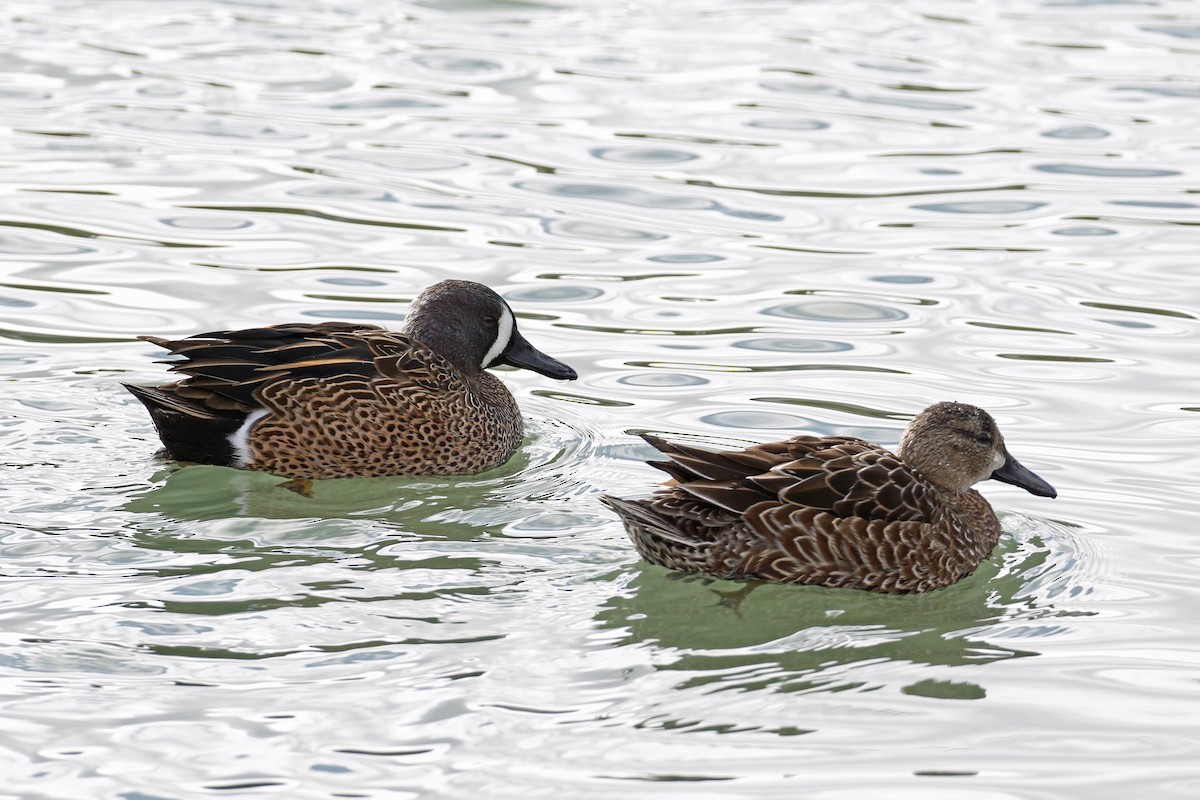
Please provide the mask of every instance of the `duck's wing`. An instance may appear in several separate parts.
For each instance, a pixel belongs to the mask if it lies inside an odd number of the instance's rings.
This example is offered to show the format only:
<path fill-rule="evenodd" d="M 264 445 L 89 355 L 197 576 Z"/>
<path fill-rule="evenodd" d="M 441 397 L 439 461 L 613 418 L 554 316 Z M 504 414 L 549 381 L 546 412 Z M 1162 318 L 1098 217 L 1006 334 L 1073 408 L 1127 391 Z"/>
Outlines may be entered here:
<path fill-rule="evenodd" d="M 449 361 L 409 335 L 370 329 L 332 337 L 341 347 L 321 352 L 306 352 L 301 359 L 257 368 L 255 372 L 259 384 L 253 391 L 253 398 L 274 413 L 278 425 L 303 427 L 346 416 L 353 407 L 358 415 L 367 414 L 377 426 L 389 421 L 408 427 L 418 427 L 441 414 L 457 414 L 471 402 L 469 385 Z"/>
<path fill-rule="evenodd" d="M 930 522 L 934 511 L 932 489 L 923 476 L 885 448 L 862 440 L 852 439 L 834 443 L 826 439 L 810 442 L 812 449 L 799 458 L 775 466 L 769 473 L 751 477 L 751 482 L 783 505 L 803 507 L 827 512 L 838 518 L 876 520 L 888 522 L 903 521 Z"/>
<path fill-rule="evenodd" d="M 675 489 L 697 500 L 741 516 L 760 503 L 795 506 L 826 511 L 836 517 L 891 521 L 926 521 L 932 512 L 927 481 L 896 456 L 880 446 L 852 437 L 821 437 L 801 436 L 782 442 L 754 446 L 740 451 L 715 452 L 647 436 L 647 440 L 669 458 L 666 462 L 650 462 L 676 480 Z"/>
<path fill-rule="evenodd" d="M 400 334 L 390 333 L 377 326 L 352 323 L 293 323 L 267 327 L 205 333 L 177 340 L 154 337 L 140 337 L 183 359 L 164 362 L 171 365 L 171 371 L 185 376 L 183 380 L 153 390 L 158 394 L 171 397 L 177 411 L 203 417 L 214 415 L 239 417 L 264 406 L 260 393 L 264 386 L 282 379 L 355 377 L 368 379 L 380 374 L 379 359 L 394 357 L 396 350 L 410 349 L 413 342 Z"/>

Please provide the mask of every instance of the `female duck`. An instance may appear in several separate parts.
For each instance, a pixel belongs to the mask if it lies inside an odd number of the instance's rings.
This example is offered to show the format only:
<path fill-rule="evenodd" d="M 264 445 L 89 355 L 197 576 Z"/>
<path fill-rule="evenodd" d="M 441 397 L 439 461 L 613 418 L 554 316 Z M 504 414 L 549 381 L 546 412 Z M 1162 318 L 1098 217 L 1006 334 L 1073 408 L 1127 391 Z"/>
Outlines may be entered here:
<path fill-rule="evenodd" d="M 175 341 L 142 337 L 185 359 L 171 368 L 187 376 L 180 381 L 155 388 L 125 385 L 148 409 L 165 448 L 164 454 L 177 460 L 239 467 L 303 479 L 410 474 L 466 474 L 486 470 L 507 462 L 522 441 L 522 420 L 515 400 L 499 379 L 484 370 L 502 364 L 527 368 L 555 379 L 574 380 L 574 369 L 538 351 L 519 333 L 510 306 L 490 288 L 471 281 L 445 280 L 428 288 L 412 303 L 402 333 L 358 323 L 282 324 L 264 328 L 206 333 Z"/>
<path fill-rule="evenodd" d="M 1038 496 L 1056 497 L 1055 489 L 1009 455 L 993 417 L 975 406 L 943 401 L 926 409 L 911 421 L 896 456 L 881 446 L 856 438 L 799 436 L 784 442 L 757 445 L 741 451 L 713 452 L 645 436 L 646 440 L 670 459 L 651 463 L 675 479 L 647 500 L 602 499 L 622 518 L 639 553 L 648 561 L 674 569 L 722 577 L 857 588 L 892 594 L 922 592 L 947 586 L 970 574 L 997 544 L 1002 529 L 991 506 L 971 485 L 991 478 L 1019 486 Z"/>

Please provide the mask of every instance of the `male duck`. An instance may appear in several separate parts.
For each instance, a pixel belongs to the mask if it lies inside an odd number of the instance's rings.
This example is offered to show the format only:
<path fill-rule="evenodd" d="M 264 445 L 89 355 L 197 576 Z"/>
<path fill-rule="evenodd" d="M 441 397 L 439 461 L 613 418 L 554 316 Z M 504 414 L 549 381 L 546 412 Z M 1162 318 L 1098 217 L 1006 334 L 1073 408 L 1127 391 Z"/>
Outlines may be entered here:
<path fill-rule="evenodd" d="M 171 369 L 188 377 L 156 388 L 125 385 L 147 407 L 169 457 L 182 461 L 235 466 L 299 479 L 415 474 L 467 474 L 494 468 L 511 458 L 523 438 L 519 406 L 500 380 L 484 370 L 502 364 L 523 367 L 555 379 L 576 379 L 575 370 L 535 349 L 518 331 L 512 310 L 500 296 L 481 283 L 447 279 L 424 290 L 410 308 L 402 333 L 360 323 L 281 324 L 263 328 L 205 333 L 179 340 L 141 337 L 185 358 Z"/>
<path fill-rule="evenodd" d="M 924 592 L 950 585 L 972 573 L 997 543 L 1002 529 L 989 503 L 970 486 L 989 477 L 1019 486 L 1038 496 L 1056 497 L 1056 490 L 1009 455 L 994 419 L 981 408 L 947 401 L 929 407 L 912 420 L 895 455 L 877 444 L 846 436 L 798 436 L 787 441 L 752 446 L 742 451 L 714 452 L 648 436 L 643 437 L 670 460 L 651 463 L 675 479 L 649 499 L 626 500 L 608 496 L 602 500 L 621 516 L 639 553 L 648 561 L 674 569 L 723 577 L 856 588 L 891 594 Z"/>

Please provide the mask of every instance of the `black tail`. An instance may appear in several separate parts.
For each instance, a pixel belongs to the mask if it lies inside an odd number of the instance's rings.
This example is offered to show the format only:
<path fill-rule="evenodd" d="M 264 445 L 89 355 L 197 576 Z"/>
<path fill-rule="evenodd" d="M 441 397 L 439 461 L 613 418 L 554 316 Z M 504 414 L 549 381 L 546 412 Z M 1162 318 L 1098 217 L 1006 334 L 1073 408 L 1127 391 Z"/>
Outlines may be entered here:
<path fill-rule="evenodd" d="M 123 384 L 147 409 L 162 441 L 166 455 L 175 460 L 207 464 L 234 465 L 237 455 L 229 438 L 244 422 L 247 413 L 234 411 L 217 413 L 201 405 L 193 403 L 175 393 L 172 386 L 158 387 L 145 387 Z"/>

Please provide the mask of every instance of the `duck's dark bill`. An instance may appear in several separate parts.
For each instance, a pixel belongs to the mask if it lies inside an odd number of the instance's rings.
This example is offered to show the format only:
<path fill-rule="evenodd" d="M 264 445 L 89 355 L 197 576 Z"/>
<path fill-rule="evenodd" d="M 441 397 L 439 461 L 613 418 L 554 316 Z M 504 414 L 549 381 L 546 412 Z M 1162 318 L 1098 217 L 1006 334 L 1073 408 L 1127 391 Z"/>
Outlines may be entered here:
<path fill-rule="evenodd" d="M 577 373 L 573 368 L 543 353 L 532 346 L 518 331 L 514 331 L 509 345 L 497 360 L 495 364 L 506 364 L 516 367 L 528 369 L 554 379 L 565 380 L 573 380 L 577 378 Z"/>
<path fill-rule="evenodd" d="M 1050 484 L 1022 465 L 1012 455 L 1006 455 L 1006 462 L 992 473 L 991 478 L 1023 488 L 1035 495 L 1053 498 L 1057 496 L 1057 492 Z"/>

